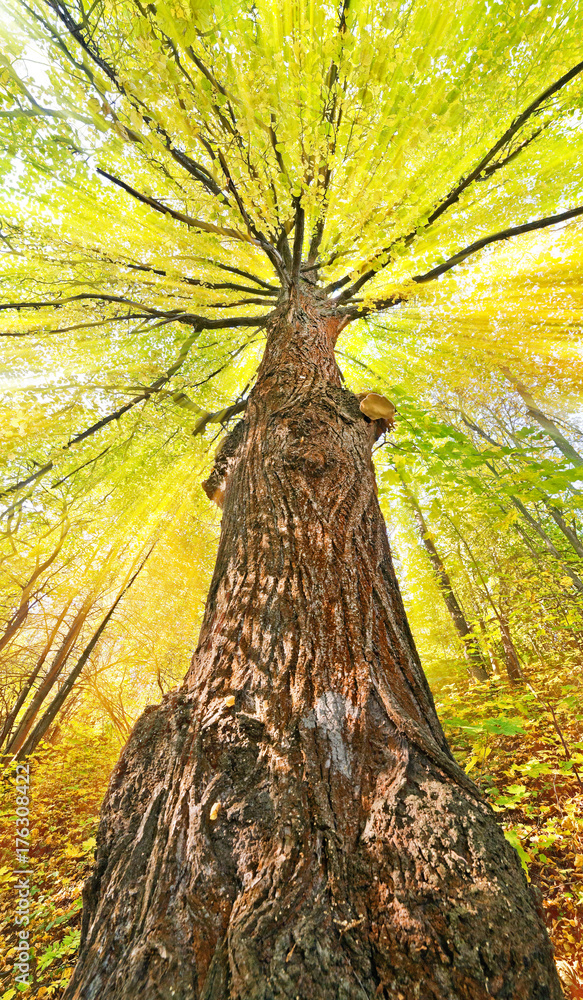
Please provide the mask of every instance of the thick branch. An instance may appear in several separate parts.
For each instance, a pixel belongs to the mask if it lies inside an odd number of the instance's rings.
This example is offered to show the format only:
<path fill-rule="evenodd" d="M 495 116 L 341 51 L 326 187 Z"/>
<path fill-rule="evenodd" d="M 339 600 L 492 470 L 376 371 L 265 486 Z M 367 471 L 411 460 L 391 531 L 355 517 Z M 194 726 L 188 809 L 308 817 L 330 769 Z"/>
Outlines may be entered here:
<path fill-rule="evenodd" d="M 228 319 L 207 320 L 203 317 L 184 314 L 179 321 L 192 324 L 196 328 L 185 342 L 174 364 L 162 375 L 126 404 L 76 435 L 63 445 L 61 450 L 65 451 L 96 433 L 111 422 L 120 418 L 138 404 L 145 401 L 171 379 L 181 367 L 201 330 L 227 328 L 242 326 L 263 326 L 268 317 L 235 317 Z M 24 480 L 19 481 L 6 489 L 0 496 L 7 496 L 16 492 L 35 482 L 54 468 L 55 460 L 51 460 Z"/>
<path fill-rule="evenodd" d="M 246 242 L 255 242 L 250 238 L 237 230 L 216 226 L 211 223 L 191 217 L 183 213 L 170 208 L 153 198 L 142 194 L 125 182 L 101 168 L 97 168 L 97 173 L 114 183 L 139 201 L 153 208 L 164 215 L 169 215 L 173 218 L 184 223 L 189 227 Z"/>
<path fill-rule="evenodd" d="M 480 180 L 512 160 L 520 152 L 540 133 L 541 128 L 514 151 L 497 164 L 491 162 L 499 151 L 512 140 L 515 135 L 544 102 L 564 87 L 583 70 L 583 60 L 566 73 L 530 103 L 527 107 L 512 123 L 500 139 L 492 146 L 475 167 L 466 177 L 462 178 L 442 202 L 441 201 L 428 217 L 422 231 L 425 231 L 453 205 L 458 202 L 461 195 L 475 180 Z M 378 267 L 367 270 L 340 298 L 345 299 L 351 297 L 367 282 L 373 278 L 379 269 Z M 378 252 L 372 260 L 377 261 L 383 256 L 390 253 L 396 243 L 403 243 L 408 247 L 418 235 L 416 229 Z M 327 291 L 333 291 L 343 287 L 349 282 L 351 276 L 347 275 L 327 286 Z M 385 267 L 390 262 L 390 258 L 381 266 Z M 490 165 L 489 170 L 485 169 Z"/>
<path fill-rule="evenodd" d="M 460 251 L 441 264 L 422 275 L 414 276 L 411 280 L 416 283 L 421 284 L 434 280 L 444 273 L 461 263 L 470 256 L 492 243 L 500 241 L 567 221 L 583 214 L 583 207 L 579 207 L 569 211 L 506 229 L 498 233 L 484 237 Z M 360 311 L 359 315 L 363 316 L 373 312 L 377 312 L 396 305 L 405 300 L 404 296 L 397 294 L 383 300 L 378 300 Z"/>
<path fill-rule="evenodd" d="M 293 249 L 292 262 L 292 282 L 297 289 L 299 285 L 300 270 L 302 255 L 304 233 L 305 213 L 301 204 L 298 204 L 296 209 L 295 228 Z"/>
<path fill-rule="evenodd" d="M 442 203 L 433 211 L 428 220 L 429 226 L 438 218 L 453 204 L 458 201 L 461 194 L 482 172 L 504 146 L 508 144 L 525 123 L 537 110 L 542 104 L 565 86 L 580 73 L 583 71 L 583 61 L 581 61 L 551 85 L 528 105 L 521 114 L 517 116 L 503 135 L 482 158 L 477 165 L 466 177 L 461 180 Z"/>

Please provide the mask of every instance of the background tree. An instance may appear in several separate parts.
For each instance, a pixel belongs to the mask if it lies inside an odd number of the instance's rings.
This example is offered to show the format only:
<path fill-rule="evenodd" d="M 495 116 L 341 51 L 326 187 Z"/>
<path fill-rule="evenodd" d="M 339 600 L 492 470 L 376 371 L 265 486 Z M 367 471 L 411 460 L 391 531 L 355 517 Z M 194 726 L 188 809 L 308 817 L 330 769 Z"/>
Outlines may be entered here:
<path fill-rule="evenodd" d="M 483 287 L 448 275 L 486 248 L 581 216 L 577 106 L 581 98 L 576 7 L 496 8 L 477 2 L 444 12 L 438 4 L 344 4 L 338 11 L 318 3 L 178 6 L 41 3 L 16 7 L 2 73 L 8 200 L 5 224 L 6 354 L 18 357 L 22 386 L 42 380 L 44 396 L 16 412 L 30 439 L 7 459 L 8 516 L 34 517 L 37 492 L 73 480 L 88 497 L 109 477 L 114 498 L 180 497 L 204 430 L 245 411 L 218 451 L 204 488 L 224 509 L 219 554 L 196 655 L 183 687 L 141 718 L 116 769 L 105 805 L 95 874 L 87 891 L 81 959 L 68 994 L 211 996 L 416 996 L 421 982 L 437 996 L 480 997 L 512 988 L 516 996 L 561 995 L 543 926 L 513 854 L 473 785 L 449 753 L 404 615 L 375 491 L 370 449 L 387 428 L 344 386 L 334 352 L 352 354 L 364 335 L 384 344 L 382 321 L 361 332 L 357 321 L 391 311 L 405 330 L 400 346 L 412 368 L 448 367 L 453 385 L 472 356 L 507 364 L 520 341 L 481 330 L 466 301 L 509 302 L 524 327 L 538 326 L 560 273 L 569 277 L 581 246 L 578 227 L 561 239 L 561 260 L 548 265 L 540 236 L 526 238 L 537 267 L 517 266 L 508 247 L 483 268 Z M 512 642 L 503 592 L 486 575 L 462 517 L 443 512 L 501 627 L 506 652 Z M 542 361 L 536 342 L 519 344 L 523 378 Z M 112 503 L 112 529 L 122 537 L 127 527 Z M 417 343 L 424 323 L 433 327 L 426 343 Z M 567 356 L 574 336 L 560 327 Z M 451 328 L 437 347 L 439 325 Z"/>

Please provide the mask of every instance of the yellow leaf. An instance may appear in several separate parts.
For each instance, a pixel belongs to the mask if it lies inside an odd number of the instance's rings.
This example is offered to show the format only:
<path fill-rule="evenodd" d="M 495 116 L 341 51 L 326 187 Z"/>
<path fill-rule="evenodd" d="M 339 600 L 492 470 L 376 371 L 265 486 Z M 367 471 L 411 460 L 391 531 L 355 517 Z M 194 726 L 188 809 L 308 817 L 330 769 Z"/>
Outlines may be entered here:
<path fill-rule="evenodd" d="M 468 762 L 465 767 L 466 773 L 469 773 L 475 766 L 478 762 L 479 758 L 475 755 L 473 755 Z"/>

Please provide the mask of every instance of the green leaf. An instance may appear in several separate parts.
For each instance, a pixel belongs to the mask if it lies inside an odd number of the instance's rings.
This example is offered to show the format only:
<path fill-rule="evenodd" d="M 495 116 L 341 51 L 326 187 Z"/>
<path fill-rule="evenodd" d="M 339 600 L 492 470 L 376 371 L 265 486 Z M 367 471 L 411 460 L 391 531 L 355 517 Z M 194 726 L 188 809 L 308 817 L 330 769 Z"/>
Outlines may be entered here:
<path fill-rule="evenodd" d="M 524 849 L 516 830 L 512 829 L 510 830 L 505 830 L 504 833 L 505 838 L 516 851 L 519 857 L 521 865 L 529 882 L 530 878 L 528 868 L 528 863 L 530 859 L 528 854 Z"/>

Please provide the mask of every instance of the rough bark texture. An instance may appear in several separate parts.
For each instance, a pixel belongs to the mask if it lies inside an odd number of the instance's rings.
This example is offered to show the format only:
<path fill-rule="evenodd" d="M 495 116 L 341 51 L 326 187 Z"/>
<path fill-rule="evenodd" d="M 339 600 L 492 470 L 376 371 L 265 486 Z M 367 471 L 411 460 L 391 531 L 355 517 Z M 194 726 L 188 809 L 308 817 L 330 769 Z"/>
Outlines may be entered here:
<path fill-rule="evenodd" d="M 376 495 L 370 457 L 377 426 L 362 415 L 356 398 L 342 387 L 332 348 L 340 322 L 312 297 L 296 308 L 281 308 L 270 327 L 265 357 L 234 448 L 228 451 L 222 536 L 199 645 L 183 688 L 141 716 L 112 777 L 103 812 L 94 874 L 86 886 L 81 957 L 66 998 L 112 1000 L 360 1000 L 375 998 L 559 1000 L 561 993 L 539 905 L 491 811 L 450 756 L 406 621 Z"/>

